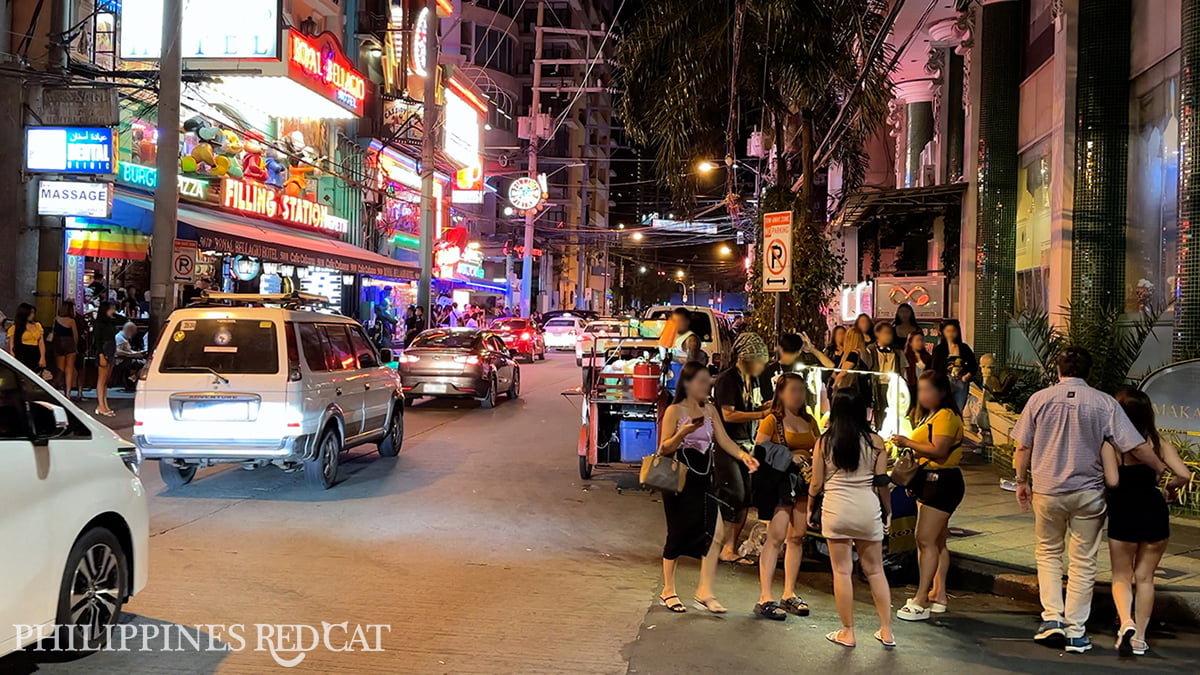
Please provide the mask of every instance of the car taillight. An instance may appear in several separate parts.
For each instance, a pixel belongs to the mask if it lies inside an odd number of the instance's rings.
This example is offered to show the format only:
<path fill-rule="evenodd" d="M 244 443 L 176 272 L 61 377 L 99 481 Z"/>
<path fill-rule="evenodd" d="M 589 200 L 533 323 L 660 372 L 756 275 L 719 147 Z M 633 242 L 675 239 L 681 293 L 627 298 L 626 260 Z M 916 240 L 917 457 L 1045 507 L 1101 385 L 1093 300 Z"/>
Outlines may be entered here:
<path fill-rule="evenodd" d="M 414 363 L 419 361 L 419 357 L 415 355 L 401 353 L 396 360 L 400 363 Z"/>
<path fill-rule="evenodd" d="M 534 335 L 530 332 L 525 332 L 521 334 L 520 338 L 525 341 L 531 340 L 533 336 Z"/>
<path fill-rule="evenodd" d="M 481 362 L 479 356 L 471 354 L 471 355 L 456 356 L 453 360 L 457 363 L 469 365 L 477 365 Z"/>

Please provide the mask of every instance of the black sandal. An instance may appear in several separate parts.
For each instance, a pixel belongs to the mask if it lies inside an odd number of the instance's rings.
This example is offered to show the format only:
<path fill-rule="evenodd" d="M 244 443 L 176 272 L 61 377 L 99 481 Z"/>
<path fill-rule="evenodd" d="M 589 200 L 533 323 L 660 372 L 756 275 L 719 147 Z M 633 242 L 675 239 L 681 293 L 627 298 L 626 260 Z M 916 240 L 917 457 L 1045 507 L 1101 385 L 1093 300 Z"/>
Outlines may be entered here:
<path fill-rule="evenodd" d="M 772 601 L 761 603 L 757 603 L 754 608 L 754 613 L 763 618 L 778 621 L 786 620 L 787 612 L 777 603 Z"/>
<path fill-rule="evenodd" d="M 665 607 L 670 611 L 674 613 L 683 613 L 687 611 L 686 607 L 678 597 L 676 594 L 668 597 L 659 597 L 660 604 Z"/>
<path fill-rule="evenodd" d="M 810 611 L 808 604 L 798 596 L 792 596 L 781 601 L 781 606 L 788 612 L 802 617 L 809 615 Z"/>

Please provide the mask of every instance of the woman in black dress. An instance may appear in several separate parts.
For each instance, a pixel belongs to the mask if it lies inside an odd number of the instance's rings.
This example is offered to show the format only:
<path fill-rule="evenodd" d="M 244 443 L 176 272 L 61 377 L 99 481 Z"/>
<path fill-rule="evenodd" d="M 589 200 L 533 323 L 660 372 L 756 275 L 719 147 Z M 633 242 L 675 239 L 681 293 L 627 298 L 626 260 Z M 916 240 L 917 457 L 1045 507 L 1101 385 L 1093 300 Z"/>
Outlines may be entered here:
<path fill-rule="evenodd" d="M 932 351 L 932 365 L 933 369 L 946 374 L 952 385 L 956 404 L 960 411 L 965 409 L 970 394 L 970 383 L 978 368 L 978 362 L 971 348 L 963 339 L 961 326 L 957 319 L 947 319 L 942 322 L 939 329 L 941 339 Z"/>
<path fill-rule="evenodd" d="M 1128 453 L 1118 454 L 1110 444 L 1105 444 L 1102 456 L 1106 482 L 1108 486 L 1108 534 L 1112 572 L 1112 594 L 1121 623 L 1115 647 L 1121 655 L 1142 655 L 1148 650 L 1145 635 L 1154 601 L 1154 575 L 1167 546 L 1169 534 L 1169 512 L 1154 470 Z M 1165 485 L 1171 494 L 1191 481 L 1190 471 L 1172 444 L 1162 440 L 1156 428 L 1154 411 L 1148 396 L 1133 387 L 1118 391 L 1116 398 L 1135 427 L 1153 446 L 1155 451 L 1174 475 Z"/>
<path fill-rule="evenodd" d="M 729 438 L 715 408 L 709 401 L 712 379 L 706 366 L 696 361 L 686 363 L 680 374 L 674 402 L 665 412 L 659 432 L 659 454 L 674 457 L 684 462 L 688 471 L 683 490 L 677 494 L 663 493 L 663 502 L 668 532 L 663 551 L 664 586 L 659 598 L 661 604 L 674 613 L 686 612 L 686 608 L 675 591 L 675 574 L 678 558 L 684 556 L 702 559 L 700 579 L 695 596 L 695 607 L 716 614 L 728 611 L 714 598 L 713 585 L 722 542 L 721 520 L 717 516 L 720 508 L 711 495 L 713 454 L 718 448 L 745 464 L 752 473 L 759 467 L 755 458 Z"/>

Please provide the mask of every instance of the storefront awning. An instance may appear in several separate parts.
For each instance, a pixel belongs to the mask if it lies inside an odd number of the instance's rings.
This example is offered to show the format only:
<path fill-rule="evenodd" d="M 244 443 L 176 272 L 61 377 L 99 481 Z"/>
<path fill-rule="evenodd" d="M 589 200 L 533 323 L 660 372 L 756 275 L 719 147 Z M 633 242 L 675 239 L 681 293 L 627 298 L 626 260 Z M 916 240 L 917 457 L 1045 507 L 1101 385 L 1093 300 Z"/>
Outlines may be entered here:
<path fill-rule="evenodd" d="M 942 213 L 949 207 L 960 207 L 967 185 L 963 183 L 950 183 L 935 186 L 911 188 L 879 190 L 861 190 L 846 196 L 831 224 L 835 227 L 852 227 L 860 225 L 879 214 L 910 214 L 926 212 Z"/>
<path fill-rule="evenodd" d="M 323 267 L 351 273 L 405 280 L 420 278 L 418 268 L 347 243 L 318 236 L 312 236 L 280 226 L 221 212 L 179 205 L 177 238 L 198 241 L 200 249 L 256 257 L 265 261 L 304 266 Z M 117 199 L 125 201 L 152 212 L 153 205 L 150 201 L 128 194 L 119 193 Z"/>

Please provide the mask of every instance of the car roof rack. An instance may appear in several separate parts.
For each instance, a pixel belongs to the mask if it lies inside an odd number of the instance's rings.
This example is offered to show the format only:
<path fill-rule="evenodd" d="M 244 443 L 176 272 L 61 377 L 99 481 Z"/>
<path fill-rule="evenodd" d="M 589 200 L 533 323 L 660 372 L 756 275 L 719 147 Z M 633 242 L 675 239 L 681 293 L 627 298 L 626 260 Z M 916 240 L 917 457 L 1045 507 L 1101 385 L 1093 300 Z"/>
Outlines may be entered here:
<path fill-rule="evenodd" d="M 236 306 L 245 307 L 279 307 L 287 309 L 310 309 L 315 310 L 328 309 L 331 304 L 327 297 L 314 294 L 297 292 L 285 294 L 266 294 L 244 293 L 204 292 L 197 300 L 189 304 L 188 307 Z"/>

